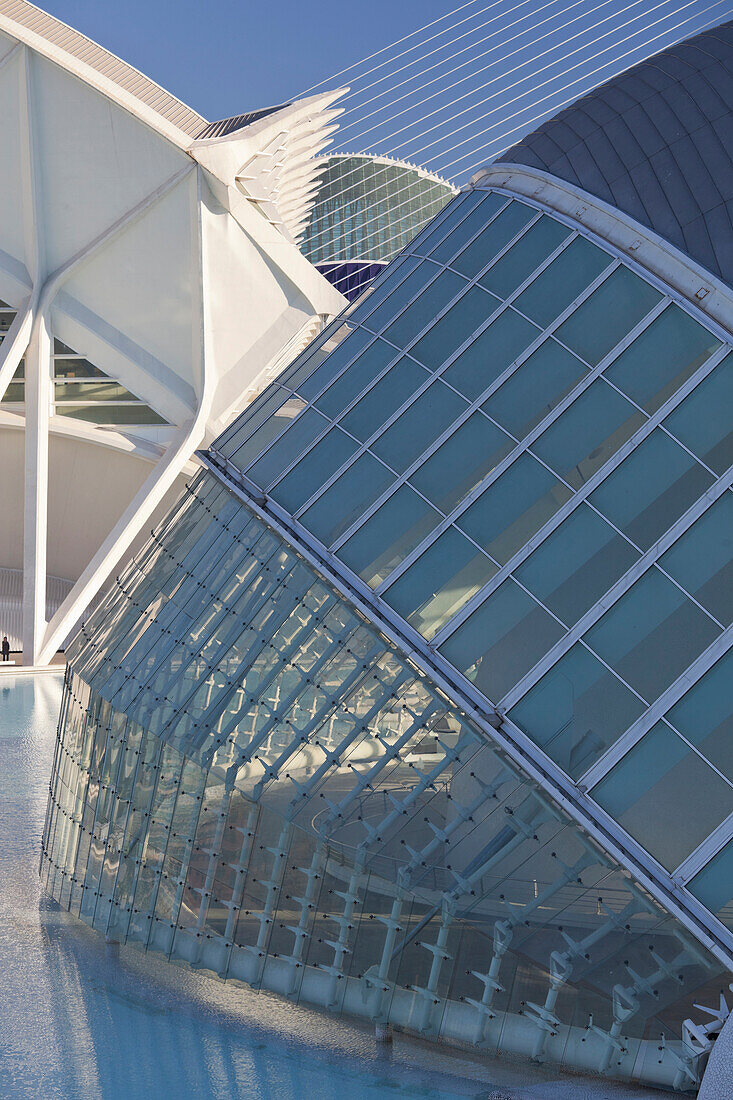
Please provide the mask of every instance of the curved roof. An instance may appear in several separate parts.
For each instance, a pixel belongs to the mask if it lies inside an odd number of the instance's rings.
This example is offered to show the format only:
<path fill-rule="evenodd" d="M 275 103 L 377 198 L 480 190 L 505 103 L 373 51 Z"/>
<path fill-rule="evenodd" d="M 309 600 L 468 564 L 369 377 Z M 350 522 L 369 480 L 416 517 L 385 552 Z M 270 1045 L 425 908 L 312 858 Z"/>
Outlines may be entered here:
<path fill-rule="evenodd" d="M 733 285 L 733 22 L 728 22 L 676 45 L 639 64 L 601 86 L 555 116 L 502 155 L 499 160 L 543 169 L 624 211 L 697 261 L 713 274 Z"/>

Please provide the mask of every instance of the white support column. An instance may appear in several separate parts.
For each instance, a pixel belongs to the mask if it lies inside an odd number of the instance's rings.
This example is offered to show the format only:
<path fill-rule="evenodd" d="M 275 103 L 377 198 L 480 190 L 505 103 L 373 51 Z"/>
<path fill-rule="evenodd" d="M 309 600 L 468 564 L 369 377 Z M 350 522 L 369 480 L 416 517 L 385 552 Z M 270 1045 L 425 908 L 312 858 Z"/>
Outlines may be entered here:
<path fill-rule="evenodd" d="M 48 496 L 48 453 L 52 360 L 51 337 L 45 321 L 41 317 L 34 328 L 25 358 L 25 484 L 23 590 L 23 658 L 25 664 L 37 664 L 46 626 L 46 575 Z"/>

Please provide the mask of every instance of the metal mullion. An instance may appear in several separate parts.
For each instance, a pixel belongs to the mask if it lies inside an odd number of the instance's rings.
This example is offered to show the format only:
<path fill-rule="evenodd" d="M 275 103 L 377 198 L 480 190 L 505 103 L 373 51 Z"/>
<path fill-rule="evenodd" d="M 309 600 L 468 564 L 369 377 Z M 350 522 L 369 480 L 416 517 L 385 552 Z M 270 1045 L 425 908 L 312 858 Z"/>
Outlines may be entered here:
<path fill-rule="evenodd" d="M 658 721 L 696 684 L 733 645 L 733 626 L 726 628 L 695 660 L 606 751 L 579 779 L 578 783 L 590 791 L 615 765 L 645 734 Z M 681 736 L 675 728 L 675 733 Z"/>
<path fill-rule="evenodd" d="M 733 813 L 726 817 L 674 871 L 674 877 L 685 885 L 717 855 L 733 837 Z"/>
<path fill-rule="evenodd" d="M 657 558 L 673 545 L 682 534 L 716 502 L 727 486 L 723 478 L 718 483 L 712 486 L 693 503 L 688 509 L 614 584 L 540 660 L 501 700 L 501 708 L 508 711 L 568 650 L 589 629 L 628 592 L 634 583 L 655 566 Z M 727 481 L 733 480 L 733 466 L 728 472 Z M 598 656 L 589 644 L 589 651 Z M 676 585 L 687 596 L 685 590 Z M 708 618 L 712 619 L 709 613 L 705 612 Z"/>
<path fill-rule="evenodd" d="M 457 192 L 453 199 L 448 201 L 437 215 L 426 223 L 419 232 L 390 263 L 403 254 L 409 254 L 424 257 L 424 253 L 419 251 L 422 246 L 422 240 L 439 229 L 445 220 L 453 202 L 460 197 L 462 205 L 468 207 L 467 212 L 433 243 L 433 248 L 442 243 L 453 230 L 458 229 L 465 221 L 484 201 L 484 196 L 490 194 L 488 190 L 484 191 L 483 195 L 475 189 Z M 502 196 L 505 200 L 494 217 L 503 211 L 512 201 L 511 196 Z M 468 198 L 478 193 L 479 197 L 477 201 L 471 203 Z"/>
<path fill-rule="evenodd" d="M 644 441 L 661 422 L 715 367 L 728 352 L 727 347 L 717 351 L 658 409 L 609 458 L 557 511 L 513 556 L 487 584 L 485 590 L 486 596 L 550 536 L 565 518 L 590 496 L 595 489 Z M 451 518 L 453 523 L 479 495 L 503 473 L 519 454 L 512 452 L 491 473 L 488 479 L 463 501 Z M 467 607 L 474 609 L 479 601 L 480 591 L 451 621 L 451 630 L 443 629 L 431 643 L 439 646 L 467 617 Z M 527 452 L 550 471 L 549 466 L 527 447 Z M 564 484 L 571 488 L 563 478 L 551 471 Z M 606 523 L 610 522 L 604 514 L 599 512 Z"/>
<path fill-rule="evenodd" d="M 683 734 L 679 732 L 665 716 L 661 720 L 663 724 L 687 746 L 693 754 L 701 760 L 714 772 L 722 779 L 727 786 L 733 788 L 733 780 L 724 773 L 709 759 L 704 754 L 700 749 Z"/>

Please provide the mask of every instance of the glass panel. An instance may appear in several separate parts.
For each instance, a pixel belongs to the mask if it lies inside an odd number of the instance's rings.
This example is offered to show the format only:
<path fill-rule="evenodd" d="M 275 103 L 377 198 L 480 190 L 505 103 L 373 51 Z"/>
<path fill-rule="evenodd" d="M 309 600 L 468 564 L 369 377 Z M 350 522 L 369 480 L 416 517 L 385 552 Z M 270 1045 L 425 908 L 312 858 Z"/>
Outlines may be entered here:
<path fill-rule="evenodd" d="M 644 422 L 644 416 L 599 378 L 589 386 L 532 445 L 532 450 L 575 488 L 580 488 Z"/>
<path fill-rule="evenodd" d="M 416 399 L 408 409 L 403 412 L 387 431 L 371 444 L 371 449 L 393 468 L 399 472 L 404 470 L 443 433 L 450 424 L 461 415 L 468 404 L 441 382 L 436 381 Z"/>
<path fill-rule="evenodd" d="M 733 621 L 733 562 L 730 555 L 733 542 L 733 493 L 727 490 L 660 559 L 660 565 L 725 626 Z"/>
<path fill-rule="evenodd" d="M 233 436 L 229 445 L 224 451 L 240 469 L 244 469 L 286 429 L 305 407 L 304 401 L 296 397 L 288 397 L 286 391 L 278 389 L 264 406 L 258 419 L 265 421 L 258 427 L 254 429 L 251 423 L 246 425 L 243 436 L 252 431 L 251 437 L 236 450 L 237 435 Z"/>
<path fill-rule="evenodd" d="M 10 404 L 24 402 L 24 381 L 19 382 L 13 382 L 9 383 L 2 398 L 2 402 Z"/>
<path fill-rule="evenodd" d="M 626 755 L 592 791 L 593 798 L 670 871 L 675 869 L 733 809 L 733 789 L 693 752 L 664 723 L 658 722 Z"/>
<path fill-rule="evenodd" d="M 605 376 L 626 393 L 637 403 L 652 413 L 670 397 L 720 345 L 720 341 L 674 304 L 670 304 L 605 371 Z"/>
<path fill-rule="evenodd" d="M 464 280 L 451 271 L 441 271 L 436 280 L 423 290 L 416 299 L 405 310 L 384 332 L 384 338 L 402 349 L 444 309 L 453 298 L 457 296 L 466 285 Z M 391 305 L 393 313 L 397 305 L 395 295 L 386 305 Z"/>
<path fill-rule="evenodd" d="M 394 479 L 394 474 L 369 454 L 364 454 L 313 504 L 303 514 L 300 519 L 304 526 L 328 546 L 346 530 L 386 489 Z"/>
<path fill-rule="evenodd" d="M 507 580 L 481 605 L 467 619 L 440 647 L 440 652 L 462 672 L 491 700 L 498 702 L 560 637 L 563 631 L 557 623 L 511 580 Z"/>
<path fill-rule="evenodd" d="M 106 378 L 103 372 L 83 358 L 62 358 L 54 357 L 54 378 Z"/>
<path fill-rule="evenodd" d="M 536 551 L 516 571 L 515 576 L 569 626 L 578 620 L 638 558 L 639 554 L 606 523 L 585 505 L 580 505 Z"/>
<path fill-rule="evenodd" d="M 451 266 L 470 278 L 474 278 L 515 235 L 537 215 L 535 210 L 516 201 L 512 201 L 452 262 Z M 440 246 L 435 252 L 436 258 L 446 259 L 446 254 Z"/>
<path fill-rule="evenodd" d="M 696 897 L 728 927 L 733 927 L 733 841 L 730 841 L 688 884 L 689 891 Z"/>
<path fill-rule="evenodd" d="M 647 283 L 626 268 L 619 266 L 557 330 L 555 336 L 593 366 L 600 362 L 619 342 L 661 299 L 662 295 Z"/>
<path fill-rule="evenodd" d="M 729 650 L 667 713 L 666 718 L 675 728 L 693 744 L 726 776 L 733 777 L 733 650 Z"/>
<path fill-rule="evenodd" d="M 357 396 L 370 386 L 373 381 L 398 354 L 395 349 L 381 340 L 373 340 L 370 334 L 364 334 L 373 342 L 339 378 L 335 380 L 315 402 L 316 407 L 331 419 L 336 419 Z M 314 375 L 312 392 L 315 393 L 319 381 Z M 301 392 L 311 393 L 310 387 L 301 387 Z M 330 360 L 324 365 L 324 369 L 330 364 Z"/>
<path fill-rule="evenodd" d="M 378 286 L 369 291 L 365 301 L 358 304 L 350 318 L 354 322 L 364 325 L 372 331 L 379 331 L 383 325 L 388 323 L 405 304 L 420 293 L 429 281 L 434 278 L 438 270 L 435 264 L 424 262 L 419 262 L 411 256 L 390 267 Z"/>
<path fill-rule="evenodd" d="M 480 279 L 480 285 L 502 298 L 507 298 L 573 231 L 544 213 L 505 254 Z"/>
<path fill-rule="evenodd" d="M 557 510 L 572 495 L 571 491 L 528 454 L 523 454 L 456 520 L 456 524 L 481 546 L 500 564 L 505 564 Z"/>
<path fill-rule="evenodd" d="M 500 304 L 498 300 L 476 287 L 471 287 L 429 330 L 410 350 L 410 354 L 430 369 L 436 369 L 487 320 Z"/>
<path fill-rule="evenodd" d="M 552 339 L 548 339 L 513 373 L 482 407 L 487 413 L 521 441 L 566 395 L 587 372 L 587 368 L 573 355 Z"/>
<path fill-rule="evenodd" d="M 477 548 L 454 529 L 450 528 L 437 539 L 381 597 L 405 618 L 427 639 L 432 638 L 496 572 L 497 568 Z"/>
<path fill-rule="evenodd" d="M 490 192 L 473 191 L 464 193 L 452 200 L 441 217 L 433 219 L 426 231 L 411 244 L 410 250 L 423 255 L 432 255 L 431 251 L 461 222 L 454 239 L 453 251 L 457 250 L 465 239 L 471 236 L 495 214 L 507 201 L 506 197 Z"/>
<path fill-rule="evenodd" d="M 332 428 L 271 491 L 271 495 L 292 514 L 314 494 L 316 490 L 344 464 L 357 450 L 357 444 L 337 428 Z"/>
<path fill-rule="evenodd" d="M 100 405 L 82 405 L 62 404 L 55 407 L 55 414 L 59 416 L 66 416 L 92 423 L 111 426 L 118 425 L 145 425 L 154 424 L 163 425 L 167 423 L 159 414 L 147 406 L 141 404 L 121 405 L 108 404 Z"/>
<path fill-rule="evenodd" d="M 512 447 L 512 442 L 502 431 L 477 412 L 469 417 L 410 478 L 411 483 L 432 502 L 447 514 L 508 454 Z"/>
<path fill-rule="evenodd" d="M 332 340 L 327 341 L 314 355 L 309 357 L 296 371 L 289 371 L 279 377 L 278 382 L 284 382 L 307 400 L 312 400 L 338 373 L 344 366 L 361 353 L 370 341 L 374 340 L 373 335 L 363 329 L 352 330 L 345 325 L 341 328 L 346 331 L 348 338 L 340 340 L 331 347 Z"/>
<path fill-rule="evenodd" d="M 664 421 L 664 426 L 687 447 L 717 473 L 723 473 L 733 462 L 733 431 L 731 427 L 730 411 L 733 406 L 733 355 L 728 355 L 688 396 Z"/>
<path fill-rule="evenodd" d="M 424 369 L 406 358 L 401 358 L 387 372 L 357 404 L 340 420 L 342 427 L 357 438 L 363 441 L 372 435 L 430 376 Z"/>
<path fill-rule="evenodd" d="M 502 374 L 539 335 L 539 330 L 511 309 L 506 309 L 457 358 L 442 375 L 443 379 L 471 399 L 475 399 Z"/>
<path fill-rule="evenodd" d="M 313 409 L 306 409 L 292 424 L 247 472 L 248 477 L 259 486 L 266 487 L 303 452 L 328 425 L 327 421 Z"/>
<path fill-rule="evenodd" d="M 655 429 L 599 486 L 589 497 L 591 502 L 643 549 L 650 547 L 671 525 L 712 483 L 713 477 L 684 450 L 659 429 Z"/>
<path fill-rule="evenodd" d="M 95 401 L 100 402 L 105 401 L 138 401 L 138 398 L 112 379 L 100 382 L 55 382 L 54 387 L 54 400 L 58 402 L 74 401 L 78 402 Z"/>
<path fill-rule="evenodd" d="M 402 486 L 369 518 L 359 531 L 354 533 L 338 552 L 339 557 L 369 585 L 375 587 L 391 573 L 438 523 L 441 516 L 407 486 Z"/>
<path fill-rule="evenodd" d="M 634 721 L 644 710 L 642 702 L 631 692 L 582 645 L 576 643 L 509 712 L 509 717 L 573 778 L 578 779 Z"/>
<path fill-rule="evenodd" d="M 613 606 L 585 636 L 585 640 L 601 657 L 651 703 L 719 634 L 719 628 L 656 569 L 652 568 Z"/>
<path fill-rule="evenodd" d="M 612 261 L 611 257 L 582 237 L 578 237 L 557 257 L 515 301 L 516 308 L 544 328 L 548 325 L 576 299 L 579 295 Z"/>

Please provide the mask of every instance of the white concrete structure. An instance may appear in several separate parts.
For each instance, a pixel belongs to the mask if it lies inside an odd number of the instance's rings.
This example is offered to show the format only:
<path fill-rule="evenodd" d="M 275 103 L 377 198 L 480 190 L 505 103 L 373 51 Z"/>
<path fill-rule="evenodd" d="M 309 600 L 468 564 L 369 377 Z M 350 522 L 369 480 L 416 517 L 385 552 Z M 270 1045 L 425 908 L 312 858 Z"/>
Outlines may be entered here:
<path fill-rule="evenodd" d="M 318 168 L 313 157 L 325 147 L 338 111 L 331 108 L 338 92 L 211 124 L 122 61 L 23 0 L 0 0 L 0 160 L 4 200 L 0 212 L 0 315 L 6 322 L 0 355 L 0 454 L 2 458 L 0 568 L 23 571 L 23 650 L 26 663 L 47 663 L 202 444 L 212 439 L 274 373 L 345 303 L 301 253 L 296 244 L 308 215 Z M 47 622 L 46 574 L 73 582 L 67 595 Z"/>

